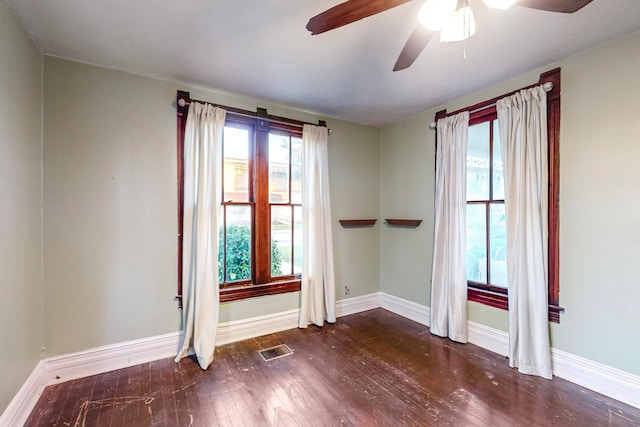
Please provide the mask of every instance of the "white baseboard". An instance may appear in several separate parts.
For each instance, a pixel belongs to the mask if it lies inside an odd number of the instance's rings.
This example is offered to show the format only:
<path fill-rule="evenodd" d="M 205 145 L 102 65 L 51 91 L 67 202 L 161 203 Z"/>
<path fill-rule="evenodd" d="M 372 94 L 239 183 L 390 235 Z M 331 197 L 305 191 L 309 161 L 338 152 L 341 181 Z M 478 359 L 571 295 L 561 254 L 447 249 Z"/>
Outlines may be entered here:
<path fill-rule="evenodd" d="M 45 386 L 124 368 L 176 355 L 180 343 L 181 331 L 104 346 L 41 360 L 0 417 L 0 427 L 11 427 L 23 425 L 33 409 Z M 222 345 L 294 328 L 298 325 L 299 308 L 288 311 L 219 324 L 216 345 Z M 379 298 L 378 293 L 352 298 L 336 302 L 336 313 L 339 317 L 379 307 Z"/>
<path fill-rule="evenodd" d="M 366 311 L 380 307 L 380 301 L 379 292 L 375 293 L 336 301 L 336 316 L 340 317 L 361 312 Z"/>
<path fill-rule="evenodd" d="M 132 366 L 164 358 L 176 356 L 181 340 L 181 332 L 173 332 L 166 334 L 99 347 L 46 359 L 45 384 L 49 385 Z M 297 327 L 299 309 L 219 324 L 216 345 L 222 345 L 238 341 Z"/>
<path fill-rule="evenodd" d="M 179 344 L 180 331 L 162 335 L 105 346 L 43 360 L 39 363 L 0 417 L 0 427 L 11 427 L 21 425 L 25 422 L 36 403 L 45 386 L 127 367 L 176 355 Z M 640 409 L 640 377 L 557 349 L 552 349 L 553 374 L 557 376 Z M 340 317 L 380 307 L 427 326 L 430 322 L 430 307 L 382 292 L 336 301 L 336 316 Z M 299 310 L 293 310 L 220 324 L 216 344 L 221 345 L 297 327 Z M 469 342 L 504 356 L 508 354 L 508 333 L 472 321 L 468 322 Z"/>
<path fill-rule="evenodd" d="M 430 325 L 430 308 L 424 305 L 420 304 L 389 294 L 380 291 L 380 307 L 421 324 L 428 326 Z"/>
<path fill-rule="evenodd" d="M 553 348 L 551 350 L 553 375 L 640 409 L 640 376 L 636 375 Z M 468 342 L 503 356 L 508 356 L 509 340 L 509 333 L 474 322 L 468 321 Z M 380 292 L 381 307 L 407 318 L 423 324 L 428 325 L 430 308 L 395 296 Z"/>
<path fill-rule="evenodd" d="M 553 375 L 617 400 L 634 407 L 640 408 L 640 376 L 635 375 L 558 349 L 552 348 L 551 355 Z M 508 356 L 509 340 L 508 333 L 473 322 L 468 322 L 469 342 L 504 356 Z"/>
<path fill-rule="evenodd" d="M 222 345 L 273 333 L 295 328 L 298 326 L 299 309 L 294 309 L 283 312 L 234 321 L 227 322 L 219 324 L 216 342 L 216 345 Z"/>
<path fill-rule="evenodd" d="M 636 375 L 596 362 L 559 350 L 552 348 L 552 356 L 553 374 L 564 379 L 607 396 L 620 401 L 633 407 L 640 408 L 640 376 Z"/>
<path fill-rule="evenodd" d="M 45 383 L 49 385 L 123 368 L 176 355 L 178 349 L 180 337 L 179 331 L 167 334 L 108 345 L 45 359 L 46 363 L 46 376 Z"/>
<path fill-rule="evenodd" d="M 45 384 L 49 385 L 110 371 L 164 358 L 175 356 L 180 342 L 181 332 L 175 332 L 166 334 L 99 347 L 79 352 L 49 358 L 45 360 Z M 298 325 L 299 308 L 282 312 L 219 324 L 216 345 L 222 345 L 294 328 Z M 368 310 L 379 306 L 377 293 L 369 295 L 343 300 L 336 303 L 338 316 L 342 316 Z"/>
<path fill-rule="evenodd" d="M 509 340 L 508 333 L 474 322 L 468 320 L 468 342 L 496 353 L 502 356 L 508 356 Z"/>
<path fill-rule="evenodd" d="M 30 375 L 21 387 L 7 407 L 0 416 L 0 427 L 12 427 L 24 425 L 32 410 L 43 391 L 45 387 L 44 383 L 46 364 L 44 360 L 40 360 Z"/>

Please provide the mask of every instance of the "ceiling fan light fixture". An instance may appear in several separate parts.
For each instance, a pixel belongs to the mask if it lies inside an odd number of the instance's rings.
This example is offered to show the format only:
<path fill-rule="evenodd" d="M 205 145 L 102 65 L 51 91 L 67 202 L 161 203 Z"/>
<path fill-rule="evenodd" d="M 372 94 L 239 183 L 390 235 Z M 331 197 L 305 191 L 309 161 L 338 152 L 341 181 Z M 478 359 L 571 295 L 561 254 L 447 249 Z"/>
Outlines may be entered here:
<path fill-rule="evenodd" d="M 496 9 L 505 10 L 506 10 L 513 6 L 518 0 L 484 0 L 484 2 L 488 7 Z"/>
<path fill-rule="evenodd" d="M 457 0 L 426 0 L 418 13 L 418 21 L 425 27 L 431 30 L 437 31 L 441 30 L 446 23 L 450 21 L 456 10 Z"/>
<path fill-rule="evenodd" d="M 440 42 L 452 42 L 466 40 L 475 34 L 476 28 L 474 15 L 469 5 L 467 5 L 455 11 L 455 12 L 448 24 L 442 28 L 440 35 Z"/>

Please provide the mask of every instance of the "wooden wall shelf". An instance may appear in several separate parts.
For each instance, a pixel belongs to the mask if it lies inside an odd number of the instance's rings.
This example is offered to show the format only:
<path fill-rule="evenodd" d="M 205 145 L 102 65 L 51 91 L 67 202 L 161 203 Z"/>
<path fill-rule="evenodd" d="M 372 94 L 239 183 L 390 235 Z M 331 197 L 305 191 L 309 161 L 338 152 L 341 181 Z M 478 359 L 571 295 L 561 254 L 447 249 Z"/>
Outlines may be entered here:
<path fill-rule="evenodd" d="M 419 226 L 421 224 L 422 220 L 400 219 L 385 219 L 387 225 L 397 227 L 408 227 L 415 228 Z"/>
<path fill-rule="evenodd" d="M 347 219 L 343 220 L 339 220 L 340 224 L 344 227 L 370 227 L 374 225 L 376 223 L 377 219 Z"/>

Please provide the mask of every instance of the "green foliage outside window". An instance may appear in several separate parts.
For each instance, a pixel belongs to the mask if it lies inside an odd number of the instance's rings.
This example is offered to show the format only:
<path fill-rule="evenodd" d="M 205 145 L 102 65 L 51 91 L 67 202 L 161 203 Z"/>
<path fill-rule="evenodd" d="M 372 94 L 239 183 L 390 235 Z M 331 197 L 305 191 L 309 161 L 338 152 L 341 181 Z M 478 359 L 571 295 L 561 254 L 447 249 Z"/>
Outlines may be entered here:
<path fill-rule="evenodd" d="M 232 281 L 247 280 L 251 279 L 251 230 L 249 226 L 243 225 L 229 225 L 227 228 L 227 281 Z M 271 244 L 271 266 L 272 276 L 278 276 L 282 274 L 281 265 L 282 259 L 282 255 L 276 244 L 272 239 Z M 223 250 L 224 236 L 224 230 L 220 231 L 218 266 L 218 277 L 220 282 L 223 283 L 223 274 L 224 254 Z"/>

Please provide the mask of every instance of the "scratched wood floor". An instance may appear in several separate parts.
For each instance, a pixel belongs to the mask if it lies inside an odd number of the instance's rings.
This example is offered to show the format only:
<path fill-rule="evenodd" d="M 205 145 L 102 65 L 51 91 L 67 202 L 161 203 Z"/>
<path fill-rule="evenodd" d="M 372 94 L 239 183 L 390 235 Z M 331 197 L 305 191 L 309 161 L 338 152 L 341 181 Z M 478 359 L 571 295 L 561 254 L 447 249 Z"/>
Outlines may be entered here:
<path fill-rule="evenodd" d="M 640 410 L 623 404 L 558 378 L 552 381 L 521 375 L 509 368 L 505 358 L 470 344 L 463 345 L 430 335 L 425 327 L 381 309 L 339 318 L 336 324 L 321 328 L 295 329 L 217 348 L 215 362 L 208 371 L 203 371 L 188 357 L 177 364 L 167 359 L 48 387 L 44 392 L 26 424 L 30 426 L 328 426 L 549 426 L 640 426 Z M 268 362 L 263 361 L 256 351 L 285 342 L 295 354 Z"/>

